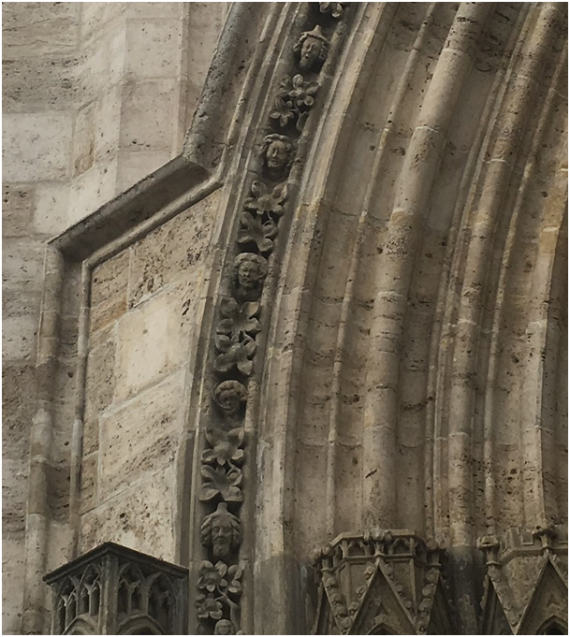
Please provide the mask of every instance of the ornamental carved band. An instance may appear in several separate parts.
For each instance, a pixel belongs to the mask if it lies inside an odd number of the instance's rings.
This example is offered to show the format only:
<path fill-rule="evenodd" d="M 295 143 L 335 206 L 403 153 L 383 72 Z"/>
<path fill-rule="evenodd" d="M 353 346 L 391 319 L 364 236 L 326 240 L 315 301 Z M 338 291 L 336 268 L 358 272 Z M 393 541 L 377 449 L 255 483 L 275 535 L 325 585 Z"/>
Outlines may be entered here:
<path fill-rule="evenodd" d="M 291 212 L 288 208 L 288 178 L 294 162 L 298 161 L 297 144 L 321 90 L 320 71 L 329 54 L 332 36 L 346 11 L 342 3 L 320 3 L 307 5 L 305 25 L 299 32 L 290 55 L 290 72 L 281 78 L 266 116 L 267 124 L 258 144 L 260 150 L 251 171 L 257 175 L 251 181 L 239 214 L 232 275 L 227 294 L 219 300 L 214 340 L 215 354 L 213 361 L 214 387 L 213 393 L 214 415 L 204 434 L 199 498 L 203 505 L 201 540 L 204 553 L 198 575 L 196 605 L 199 634 L 241 634 L 240 600 L 242 595 L 244 570 L 240 562 L 240 550 L 244 528 L 240 517 L 244 495 L 244 464 L 247 460 L 244 420 L 248 401 L 248 382 L 253 375 L 259 336 L 262 330 L 262 295 L 283 217 Z"/>

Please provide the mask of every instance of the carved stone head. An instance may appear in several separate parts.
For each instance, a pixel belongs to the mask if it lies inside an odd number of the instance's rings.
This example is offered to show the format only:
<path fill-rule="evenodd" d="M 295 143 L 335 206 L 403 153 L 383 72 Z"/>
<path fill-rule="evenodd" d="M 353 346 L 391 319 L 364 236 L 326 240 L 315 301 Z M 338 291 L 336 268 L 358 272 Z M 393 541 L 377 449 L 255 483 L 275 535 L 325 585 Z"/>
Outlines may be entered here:
<path fill-rule="evenodd" d="M 221 619 L 216 623 L 214 631 L 214 635 L 236 635 L 235 630 L 233 624 L 230 620 L 225 619 Z"/>
<path fill-rule="evenodd" d="M 262 155 L 266 169 L 272 175 L 278 177 L 290 168 L 293 158 L 293 144 L 289 138 L 283 135 L 277 134 L 270 134 L 265 137 L 262 146 Z"/>
<path fill-rule="evenodd" d="M 309 71 L 320 67 L 326 59 L 328 52 L 328 42 L 322 33 L 320 26 L 317 25 L 312 31 L 303 32 L 294 48 L 294 51 L 298 58 L 298 62 L 299 68 L 303 71 Z"/>
<path fill-rule="evenodd" d="M 238 549 L 241 543 L 241 524 L 239 519 L 234 515 L 228 511 L 226 503 L 219 503 L 216 511 L 204 518 L 201 529 L 201 535 L 202 543 L 206 548 L 211 548 L 215 558 L 226 560 L 230 556 L 232 552 Z"/>
<path fill-rule="evenodd" d="M 228 416 L 236 416 L 241 407 L 247 400 L 247 391 L 244 385 L 237 381 L 233 380 L 229 380 L 221 383 L 214 389 L 214 400 L 220 409 Z"/>
<path fill-rule="evenodd" d="M 234 262 L 234 281 L 240 295 L 244 300 L 253 301 L 258 300 L 264 280 L 267 274 L 268 265 L 266 259 L 260 255 L 255 253 L 242 253 L 237 256 Z"/>

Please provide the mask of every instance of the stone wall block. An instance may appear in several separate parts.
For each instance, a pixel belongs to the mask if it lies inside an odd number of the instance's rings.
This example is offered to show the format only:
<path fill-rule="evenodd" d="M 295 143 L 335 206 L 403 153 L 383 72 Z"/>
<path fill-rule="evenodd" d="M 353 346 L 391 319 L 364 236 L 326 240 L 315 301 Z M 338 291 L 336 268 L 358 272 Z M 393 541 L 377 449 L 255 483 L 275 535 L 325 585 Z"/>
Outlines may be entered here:
<path fill-rule="evenodd" d="M 34 188 L 27 184 L 4 184 L 3 188 L 2 211 L 2 228 L 4 237 L 19 236 L 24 236 L 28 233 L 34 207 Z"/>
<path fill-rule="evenodd" d="M 23 604 L 23 596 L 25 565 L 24 555 L 22 548 L 24 537 L 23 533 L 13 534 L 3 533 L 2 544 L 3 549 L 2 554 L 2 634 L 18 634 L 21 629 L 21 611 Z"/>
<path fill-rule="evenodd" d="M 172 151 L 177 129 L 178 96 L 177 83 L 174 79 L 164 79 L 141 81 L 135 81 L 128 79 L 125 84 L 122 104 L 121 117 L 120 147 L 140 150 L 163 149 Z"/>
<path fill-rule="evenodd" d="M 34 354 L 35 338 L 37 333 L 38 323 L 37 311 L 32 312 L 34 313 L 28 314 L 22 313 L 17 316 L 4 316 L 3 320 L 2 339 L 2 360 L 31 360 Z"/>
<path fill-rule="evenodd" d="M 3 416 L 2 429 L 3 451 L 9 454 L 11 458 L 18 458 L 27 464 L 29 451 L 28 436 L 36 406 L 28 397 L 35 395 L 36 387 L 34 368 L 32 364 L 13 364 L 4 366 L 2 374 L 2 404 Z"/>
<path fill-rule="evenodd" d="M 3 534 L 20 533 L 25 531 L 25 509 L 22 505 L 26 500 L 28 469 L 27 464 L 22 463 L 20 459 L 13 459 L 4 457 L 2 461 L 2 526 Z"/>
<path fill-rule="evenodd" d="M 94 137 L 95 133 L 94 128 L 94 107 L 93 103 L 89 103 L 77 112 L 75 120 L 73 143 L 73 177 L 79 176 L 89 169 L 93 165 L 94 157 Z"/>
<path fill-rule="evenodd" d="M 126 311 L 128 277 L 130 254 L 130 250 L 126 250 L 106 261 L 93 270 L 91 282 L 90 315 L 90 332 L 95 332 L 121 317 Z"/>
<path fill-rule="evenodd" d="M 56 55 L 68 52 L 77 46 L 79 35 L 80 3 L 53 3 L 25 2 L 25 9 L 9 3 L 3 9 L 3 56 L 34 57 L 40 57 L 48 55 Z"/>
<path fill-rule="evenodd" d="M 117 355 L 116 380 L 114 403 L 118 403 L 134 395 L 143 389 L 163 379 L 178 368 L 185 362 L 189 345 L 189 325 L 185 316 L 180 295 L 182 287 L 178 286 L 155 296 L 134 310 L 130 311 L 119 321 Z"/>
<path fill-rule="evenodd" d="M 182 17 L 188 8 L 183 3 L 175 2 L 163 2 L 159 3 L 153 2 L 126 2 L 126 14 L 128 18 L 167 18 Z"/>
<path fill-rule="evenodd" d="M 32 114 L 6 114 L 3 118 L 3 180 L 19 182 L 64 179 L 69 175 L 72 131 L 72 113 L 34 113 Z"/>
<path fill-rule="evenodd" d="M 115 341 L 110 339 L 96 348 L 90 350 L 87 363 L 86 386 L 85 422 L 96 421 L 99 415 L 103 411 L 112 403 L 115 379 Z M 96 438 L 86 441 L 84 435 L 84 454 L 88 453 L 98 446 Z"/>
<path fill-rule="evenodd" d="M 95 507 L 98 503 L 97 496 L 98 474 L 98 453 L 83 456 L 81 463 L 80 496 L 80 513 L 88 511 Z"/>
<path fill-rule="evenodd" d="M 119 143 L 121 108 L 123 89 L 122 85 L 119 84 L 110 88 L 101 95 L 93 104 L 93 154 L 95 162 L 104 161 L 117 157 Z"/>
<path fill-rule="evenodd" d="M 67 361 L 74 361 L 77 354 L 79 325 L 77 320 L 77 316 L 73 315 L 65 315 L 59 317 L 59 330 L 60 336 L 58 344 L 60 359 Z"/>
<path fill-rule="evenodd" d="M 190 269 L 202 263 L 208 254 L 208 247 L 218 199 L 218 195 L 214 194 L 174 218 L 145 237 L 134 246 L 129 288 L 129 309 L 157 291 L 165 285 L 187 276 Z"/>
<path fill-rule="evenodd" d="M 54 237 L 61 232 L 67 227 L 67 211 L 69 196 L 70 186 L 68 182 L 42 182 L 37 185 L 35 191 L 35 208 L 33 214 L 33 229 L 37 232 L 50 237 Z"/>
<path fill-rule="evenodd" d="M 45 472 L 47 487 L 47 497 L 46 502 L 49 502 L 54 520 L 64 521 L 68 519 L 69 513 L 70 483 L 70 470 L 69 465 L 67 461 L 54 464 L 45 464 Z"/>
<path fill-rule="evenodd" d="M 40 290 L 42 277 L 45 247 L 41 241 L 23 238 L 18 240 L 3 240 L 2 271 L 3 289 L 17 291 L 21 293 Z"/>
<path fill-rule="evenodd" d="M 98 450 L 99 448 L 99 419 L 97 415 L 85 415 L 83 426 L 82 449 L 84 455 L 88 455 Z"/>
<path fill-rule="evenodd" d="M 180 416 L 181 397 L 183 393 L 182 374 L 176 374 L 115 409 L 109 410 L 100 417 L 100 430 L 101 478 L 100 493 L 102 500 L 107 499 L 125 487 L 146 478 L 154 472 L 172 465 L 177 445 L 178 434 L 181 427 Z"/>
<path fill-rule="evenodd" d="M 101 97 L 112 87 L 124 81 L 125 45 L 125 20 L 118 17 L 100 30 L 100 36 L 96 41 L 88 42 L 84 49 L 85 57 L 85 63 L 82 67 L 79 81 L 85 87 L 86 97 L 94 99 Z M 109 3 L 110 6 L 116 6 L 115 3 Z"/>
<path fill-rule="evenodd" d="M 146 18 L 128 18 L 126 22 L 126 51 L 125 72 L 140 78 L 155 78 L 178 77 L 182 70 L 181 66 L 180 43 L 182 35 L 182 23 L 178 17 L 169 18 L 153 16 Z"/>
<path fill-rule="evenodd" d="M 99 39 L 108 32 L 109 25 L 113 23 L 121 23 L 121 18 L 125 15 L 127 7 L 129 3 L 125 2 L 90 2 L 81 5 L 81 41 L 90 45 L 93 40 Z"/>
<path fill-rule="evenodd" d="M 73 180 L 69 200 L 67 223 L 69 227 L 83 219 L 112 198 L 116 193 L 116 177 L 117 171 L 116 158 L 98 162 L 83 174 Z"/>
<path fill-rule="evenodd" d="M 64 57 L 26 58 L 4 59 L 3 64 L 3 113 L 38 113 L 44 111 L 67 111 L 82 104 L 87 96 L 84 85 L 78 81 L 84 62 L 84 58 L 78 54 L 72 54 Z"/>
<path fill-rule="evenodd" d="M 173 477 L 171 469 L 167 469 L 130 488 L 124 490 L 110 501 L 98 506 L 82 516 L 81 525 L 82 536 L 80 550 L 81 554 L 106 541 L 112 541 L 148 554 L 160 559 L 170 560 L 174 558 L 172 535 L 172 491 Z"/>
<path fill-rule="evenodd" d="M 122 192 L 128 189 L 145 177 L 154 171 L 166 164 L 171 158 L 171 152 L 166 150 L 158 151 L 125 150 L 119 151 L 118 158 L 116 185 L 117 191 Z"/>

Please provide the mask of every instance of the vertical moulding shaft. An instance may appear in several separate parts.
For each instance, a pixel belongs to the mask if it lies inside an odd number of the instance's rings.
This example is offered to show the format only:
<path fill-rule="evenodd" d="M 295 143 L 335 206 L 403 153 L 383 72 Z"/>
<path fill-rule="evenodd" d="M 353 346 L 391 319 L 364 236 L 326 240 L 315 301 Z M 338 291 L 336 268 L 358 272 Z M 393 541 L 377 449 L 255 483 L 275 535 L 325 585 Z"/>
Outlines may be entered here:
<path fill-rule="evenodd" d="M 376 525 L 387 527 L 394 526 L 397 518 L 397 429 L 400 356 L 407 301 L 414 261 L 421 239 L 427 208 L 426 204 L 439 163 L 448 128 L 464 81 L 472 65 L 472 51 L 491 12 L 491 5 L 466 3 L 460 5 L 444 48 L 441 53 L 406 154 L 406 160 L 399 179 L 384 252 L 384 259 L 378 263 L 378 292 L 375 300 L 373 325 L 371 333 L 371 350 L 377 354 L 369 362 L 366 384 L 367 391 L 365 408 L 363 489 L 364 499 L 364 528 Z"/>
<path fill-rule="evenodd" d="M 42 579 L 46 569 L 48 538 L 51 515 L 48 499 L 49 467 L 51 456 L 53 421 L 53 392 L 58 362 L 60 309 L 64 264 L 63 257 L 58 250 L 48 245 L 44 263 L 44 287 L 41 305 L 36 364 L 36 376 L 38 391 L 38 403 L 31 430 L 30 471 L 28 481 L 29 489 L 27 506 L 24 599 L 22 626 L 23 634 L 43 634 L 48 626 L 46 591 Z"/>

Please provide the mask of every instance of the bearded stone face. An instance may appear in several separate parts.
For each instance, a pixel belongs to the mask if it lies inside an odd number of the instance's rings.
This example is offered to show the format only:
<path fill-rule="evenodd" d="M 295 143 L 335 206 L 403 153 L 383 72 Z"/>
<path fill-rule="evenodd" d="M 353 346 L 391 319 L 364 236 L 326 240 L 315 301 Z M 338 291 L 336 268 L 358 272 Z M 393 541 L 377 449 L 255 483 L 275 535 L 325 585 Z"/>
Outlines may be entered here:
<path fill-rule="evenodd" d="M 212 547 L 214 555 L 217 558 L 223 559 L 229 556 L 231 552 L 232 536 L 232 527 L 230 523 L 222 519 L 213 520 L 211 533 L 212 541 Z"/>
<path fill-rule="evenodd" d="M 253 289 L 257 286 L 259 281 L 263 277 L 258 263 L 251 261 L 244 260 L 239 266 L 238 271 L 238 279 L 240 286 L 247 290 Z"/>

